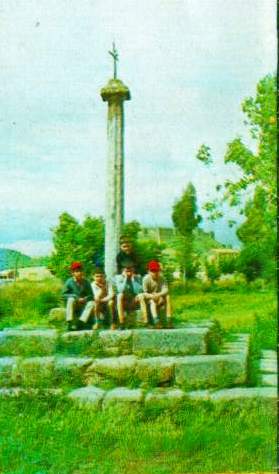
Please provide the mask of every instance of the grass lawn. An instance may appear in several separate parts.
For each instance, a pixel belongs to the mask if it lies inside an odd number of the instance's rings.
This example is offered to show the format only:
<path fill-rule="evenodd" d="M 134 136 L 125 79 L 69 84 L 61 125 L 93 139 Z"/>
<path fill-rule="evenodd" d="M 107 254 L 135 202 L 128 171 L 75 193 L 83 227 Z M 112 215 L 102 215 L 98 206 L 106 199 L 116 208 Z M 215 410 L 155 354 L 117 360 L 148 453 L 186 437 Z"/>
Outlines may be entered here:
<path fill-rule="evenodd" d="M 25 399 L 15 401 L 2 401 L 0 405 L 0 460 L 1 472 L 8 474 L 148 474 L 170 474 L 265 471 L 272 471 L 275 466 L 275 439 L 276 427 L 275 410 L 271 403 L 265 405 L 250 401 L 246 409 L 231 402 L 217 407 L 208 403 L 187 405 L 183 410 L 161 414 L 147 413 L 138 414 L 130 413 L 122 416 L 118 413 L 95 413 L 91 411 L 74 407 L 70 402 L 61 400 L 39 400 L 35 402 Z"/>
<path fill-rule="evenodd" d="M 276 319 L 276 295 L 275 290 L 267 290 L 263 291 L 255 290 L 249 290 L 248 288 L 237 291 L 222 290 L 205 292 L 197 290 L 190 291 L 183 295 L 174 295 L 173 298 L 174 313 L 179 320 L 200 319 L 217 319 L 224 329 L 236 331 L 250 331 L 254 324 L 256 316 L 262 319 Z"/>
<path fill-rule="evenodd" d="M 181 474 L 191 473 L 264 472 L 275 470 L 276 412 L 273 402 L 246 401 L 242 406 L 234 402 L 215 405 L 208 402 L 190 403 L 178 411 L 161 413 L 143 412 L 140 416 L 133 413 L 126 413 L 124 417 L 112 412 L 95 413 L 87 409 L 80 409 L 63 399 L 36 399 L 21 398 L 16 400 L 2 400 L 0 404 L 0 473 L 7 474 Z M 262 349 L 276 349 L 276 299 L 274 290 L 262 291 L 242 288 L 237 291 L 221 290 L 203 292 L 198 287 L 183 294 L 172 294 L 176 324 L 193 319 L 217 319 L 226 332 L 251 332 L 250 385 L 257 385 L 257 365 Z M 56 280 L 40 283 L 20 282 L 0 290 L 0 327 L 16 326 L 27 327 L 48 326 L 47 317 L 49 309 L 60 303 L 60 284 Z"/>

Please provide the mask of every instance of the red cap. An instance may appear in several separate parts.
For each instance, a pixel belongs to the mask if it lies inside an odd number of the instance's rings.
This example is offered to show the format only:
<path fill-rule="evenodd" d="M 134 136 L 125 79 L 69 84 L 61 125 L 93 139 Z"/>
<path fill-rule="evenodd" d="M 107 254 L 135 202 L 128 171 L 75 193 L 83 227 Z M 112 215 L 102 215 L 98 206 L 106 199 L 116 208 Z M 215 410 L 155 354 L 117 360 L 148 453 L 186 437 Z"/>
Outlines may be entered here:
<path fill-rule="evenodd" d="M 148 270 L 154 272 L 159 272 L 160 270 L 160 265 L 158 261 L 153 260 L 148 263 Z"/>
<path fill-rule="evenodd" d="M 72 263 L 70 269 L 71 267 L 71 271 L 80 270 L 82 270 L 82 266 L 81 262 L 78 262 L 76 261 Z"/>

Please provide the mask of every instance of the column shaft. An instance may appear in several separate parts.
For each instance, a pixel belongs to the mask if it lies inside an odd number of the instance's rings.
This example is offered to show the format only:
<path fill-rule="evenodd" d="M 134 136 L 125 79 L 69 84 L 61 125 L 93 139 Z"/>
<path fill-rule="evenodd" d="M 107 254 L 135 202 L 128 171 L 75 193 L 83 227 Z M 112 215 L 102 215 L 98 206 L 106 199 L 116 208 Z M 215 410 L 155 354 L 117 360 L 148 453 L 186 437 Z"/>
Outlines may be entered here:
<path fill-rule="evenodd" d="M 105 237 L 105 269 L 106 273 L 109 278 L 116 272 L 116 258 L 119 246 L 119 239 L 124 217 L 124 118 L 123 101 L 121 97 L 115 97 L 108 103 L 108 128 L 107 126 L 108 142 L 107 171 L 106 198 L 106 217 L 105 224 L 106 228 Z"/>

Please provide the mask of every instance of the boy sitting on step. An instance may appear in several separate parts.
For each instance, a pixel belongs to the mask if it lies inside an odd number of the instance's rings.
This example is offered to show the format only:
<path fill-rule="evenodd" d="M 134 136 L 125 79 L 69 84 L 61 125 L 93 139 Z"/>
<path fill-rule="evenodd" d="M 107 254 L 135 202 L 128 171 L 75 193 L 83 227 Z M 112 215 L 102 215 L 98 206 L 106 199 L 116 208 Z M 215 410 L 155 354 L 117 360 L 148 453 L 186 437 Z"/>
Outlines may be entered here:
<path fill-rule="evenodd" d="M 164 310 L 166 315 L 167 325 L 168 328 L 172 328 L 171 308 L 169 292 L 167 282 L 161 274 L 160 262 L 153 260 L 148 263 L 148 274 L 144 276 L 143 281 L 143 288 L 145 299 L 148 305 L 154 322 L 156 327 L 160 329 L 163 325 L 159 317 L 160 310 Z"/>
<path fill-rule="evenodd" d="M 63 297 L 66 302 L 66 320 L 68 324 L 68 330 L 86 329 L 89 320 L 94 307 L 93 294 L 90 282 L 84 276 L 82 262 L 73 262 L 70 267 L 72 275 L 65 283 L 62 293 Z M 80 318 L 76 321 L 77 317 Z"/>
<path fill-rule="evenodd" d="M 133 264 L 135 273 L 138 273 L 138 258 L 136 254 L 135 253 L 131 239 L 127 236 L 123 235 L 120 238 L 119 242 L 120 246 L 120 250 L 117 255 L 116 259 L 117 267 L 117 273 L 120 275 L 123 269 L 123 264 L 128 261 Z"/>
<path fill-rule="evenodd" d="M 103 270 L 99 268 L 97 268 L 94 273 L 93 277 L 93 281 L 91 284 L 94 297 L 95 309 L 94 307 L 95 319 L 95 323 L 93 327 L 94 330 L 99 329 L 103 324 L 107 324 L 111 321 L 111 329 L 116 329 L 115 301 L 114 295 L 111 286 L 108 285 L 105 274 Z"/>
<path fill-rule="evenodd" d="M 147 324 L 147 314 L 145 301 L 143 293 L 142 282 L 141 276 L 136 274 L 134 268 L 134 263 L 130 261 L 122 262 L 122 272 L 120 275 L 116 275 L 113 280 L 113 290 L 116 295 L 117 308 L 120 326 L 120 329 L 125 329 L 125 311 L 132 311 L 140 307 L 142 317 L 144 324 Z"/>

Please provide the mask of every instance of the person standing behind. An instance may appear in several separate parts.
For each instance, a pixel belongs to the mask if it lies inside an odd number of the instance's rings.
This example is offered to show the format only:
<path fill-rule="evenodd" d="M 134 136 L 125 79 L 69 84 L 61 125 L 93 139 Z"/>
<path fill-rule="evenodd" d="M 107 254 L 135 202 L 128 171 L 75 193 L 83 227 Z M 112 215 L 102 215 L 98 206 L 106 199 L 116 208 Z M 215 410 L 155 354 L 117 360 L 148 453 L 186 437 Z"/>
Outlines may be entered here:
<path fill-rule="evenodd" d="M 104 322 L 108 322 L 108 320 L 112 322 L 111 327 L 112 330 L 116 329 L 115 301 L 111 286 L 108 285 L 105 274 L 103 270 L 99 268 L 95 270 L 93 278 L 95 278 L 91 284 L 94 297 L 95 309 L 94 307 L 95 317 L 95 323 L 93 327 L 94 330 L 99 329 Z"/>
<path fill-rule="evenodd" d="M 63 297 L 66 302 L 66 320 L 68 324 L 68 330 L 85 329 L 94 307 L 93 294 L 90 282 L 84 277 L 83 268 L 81 262 L 73 262 L 70 267 L 72 275 L 65 283 L 62 293 Z M 79 318 L 76 323 L 75 321 L 78 316 Z"/>
<path fill-rule="evenodd" d="M 143 281 L 143 288 L 145 299 L 149 305 L 151 314 L 154 322 L 157 328 L 162 327 L 162 322 L 159 317 L 159 313 L 161 309 L 165 309 L 167 323 L 167 327 L 171 328 L 172 326 L 171 309 L 169 292 L 167 282 L 161 274 L 161 269 L 160 264 L 157 260 L 153 260 L 148 263 L 148 274 L 144 276 Z"/>
<path fill-rule="evenodd" d="M 117 269 L 117 273 L 120 275 L 123 269 L 123 264 L 128 261 L 133 263 L 135 273 L 139 272 L 138 271 L 138 259 L 136 255 L 130 238 L 126 236 L 121 236 L 119 241 L 120 245 L 120 250 L 116 257 Z"/>
<path fill-rule="evenodd" d="M 122 274 L 116 275 L 113 280 L 113 290 L 116 295 L 117 301 L 117 308 L 120 326 L 120 329 L 125 329 L 125 311 L 131 311 L 136 310 L 140 305 L 141 314 L 144 324 L 147 324 L 148 321 L 145 301 L 143 293 L 142 282 L 141 276 L 136 274 L 134 268 L 133 262 L 123 262 Z"/>

